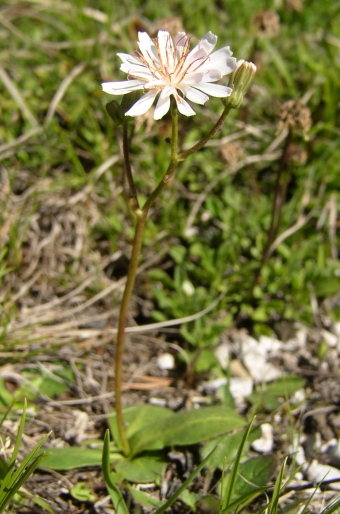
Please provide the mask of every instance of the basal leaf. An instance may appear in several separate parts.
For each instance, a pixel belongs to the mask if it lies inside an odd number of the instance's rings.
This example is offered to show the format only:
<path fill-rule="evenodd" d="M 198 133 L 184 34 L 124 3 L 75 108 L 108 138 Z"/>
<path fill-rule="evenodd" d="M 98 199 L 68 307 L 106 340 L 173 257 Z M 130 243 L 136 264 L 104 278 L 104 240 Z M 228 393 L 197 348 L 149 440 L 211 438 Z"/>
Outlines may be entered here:
<path fill-rule="evenodd" d="M 231 430 L 242 427 L 245 423 L 244 419 L 232 410 L 225 407 L 209 407 L 177 413 L 163 419 L 156 421 L 133 434 L 129 440 L 133 456 L 145 450 L 158 449 L 174 445 L 186 445 L 195 444 L 218 436 Z"/>
<path fill-rule="evenodd" d="M 47 455 L 43 459 L 40 467 L 57 470 L 67 470 L 91 466 L 100 466 L 102 459 L 102 448 L 66 447 L 64 448 L 57 448 L 49 449 Z M 123 457 L 117 452 L 116 454 L 111 454 L 111 460 L 120 459 Z"/>
<path fill-rule="evenodd" d="M 271 455 L 269 455 L 252 458 L 240 464 L 238 471 L 238 476 L 234 488 L 232 498 L 241 497 L 255 490 L 259 487 L 267 486 L 277 465 L 277 461 L 275 457 Z"/>
<path fill-rule="evenodd" d="M 215 452 L 211 456 L 206 463 L 206 466 L 211 469 L 217 468 L 222 469 L 224 467 L 228 467 L 235 458 L 239 447 L 244 436 L 245 428 L 234 433 L 225 434 L 209 441 L 205 444 L 201 454 L 204 459 L 216 446 Z M 252 430 L 247 439 L 247 445 L 261 436 L 261 431 L 259 427 Z"/>
<path fill-rule="evenodd" d="M 263 410 L 268 411 L 266 412 L 271 412 L 281 407 L 282 402 L 281 402 L 274 396 L 270 394 L 266 391 L 256 391 L 250 394 L 247 399 L 251 404 L 255 406 L 256 411 Z"/>
<path fill-rule="evenodd" d="M 159 500 L 144 492 L 138 489 L 132 488 L 134 487 L 129 487 L 129 492 L 134 500 L 139 504 L 145 507 L 149 508 L 160 507 L 162 504 L 161 500 Z"/>
<path fill-rule="evenodd" d="M 304 386 L 304 380 L 301 376 L 297 375 L 284 375 L 268 385 L 266 391 L 270 394 L 274 396 L 280 396 L 285 397 L 294 393 L 300 389 Z"/>
<path fill-rule="evenodd" d="M 162 455 L 143 455 L 132 460 L 124 459 L 122 460 L 116 465 L 115 470 L 120 474 L 124 476 L 124 478 L 131 482 L 142 483 L 154 481 L 161 476 L 165 463 L 161 456 Z"/>
<path fill-rule="evenodd" d="M 136 406 L 132 406 L 125 408 L 123 412 L 124 422 L 127 428 L 127 437 L 130 438 L 133 434 L 147 426 L 149 426 L 158 421 L 164 418 L 174 415 L 173 411 L 167 408 L 150 405 L 138 405 Z M 113 440 L 118 444 L 120 440 L 115 411 L 114 411 L 108 415 L 108 421 L 109 427 Z"/>

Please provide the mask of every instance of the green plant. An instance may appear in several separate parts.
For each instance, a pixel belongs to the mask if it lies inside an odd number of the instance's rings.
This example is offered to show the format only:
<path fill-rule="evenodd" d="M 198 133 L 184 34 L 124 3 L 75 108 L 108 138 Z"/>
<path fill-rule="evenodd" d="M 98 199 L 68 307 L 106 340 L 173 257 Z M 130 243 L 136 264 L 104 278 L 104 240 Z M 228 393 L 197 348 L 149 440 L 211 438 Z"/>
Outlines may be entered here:
<path fill-rule="evenodd" d="M 17 459 L 21 444 L 25 424 L 27 403 L 25 401 L 12 454 L 8 462 L 4 460 L 0 459 L 0 513 L 6 512 L 4 511 L 12 502 L 14 497 L 20 490 L 25 483 L 39 465 L 41 461 L 44 457 L 45 453 L 40 451 L 42 446 L 51 433 L 46 434 L 42 439 L 24 458 L 20 463 Z M 48 504 L 39 498 L 35 498 L 35 502 L 53 513 Z M 6 413 L 2 418 L 0 424 L 0 429 L 10 410 L 9 408 Z M 26 496 L 22 491 L 21 495 Z"/>
<path fill-rule="evenodd" d="M 126 319 L 142 246 L 146 220 L 150 210 L 173 177 L 180 163 L 205 146 L 223 124 L 231 109 L 240 107 L 245 93 L 250 86 L 256 70 L 255 64 L 242 61 L 237 67 L 236 58 L 231 58 L 230 50 L 226 48 L 220 50 L 219 55 L 214 61 L 214 54 L 210 55 L 218 39 L 210 32 L 206 34 L 201 43 L 190 52 L 190 39 L 187 34 L 179 33 L 174 43 L 168 31 L 159 31 L 158 38 L 151 40 L 147 33 L 139 32 L 139 45 L 141 52 L 138 57 L 119 54 L 123 62 L 121 69 L 138 79 L 133 82 L 103 83 L 103 91 L 116 95 L 129 93 L 141 89 L 148 91 L 134 105 L 124 97 L 120 106 L 115 100 L 107 105 L 107 111 L 116 126 L 122 126 L 122 134 L 125 180 L 128 186 L 129 206 L 135 218 L 135 229 L 129 266 L 119 314 L 115 361 L 115 400 L 120 443 L 126 456 L 130 454 L 130 444 L 127 438 L 123 417 L 122 394 L 122 370 Z M 162 178 L 146 200 L 141 204 L 131 167 L 129 150 L 130 138 L 126 116 L 135 116 L 146 113 L 159 91 L 161 91 L 154 115 L 155 119 L 161 119 L 170 108 L 172 124 L 170 143 L 171 149 L 170 161 Z M 213 96 L 224 97 L 224 109 L 218 120 L 210 131 L 188 150 L 178 152 L 179 138 L 179 130 L 178 123 L 179 113 L 191 116 L 195 113 L 183 98 L 187 97 L 197 103 L 205 103 L 209 97 L 204 92 L 209 93 Z M 231 73 L 230 82 L 231 88 L 214 84 L 216 78 Z M 182 92 L 182 96 L 178 95 L 177 89 Z M 153 85 L 156 80 L 157 88 Z"/>

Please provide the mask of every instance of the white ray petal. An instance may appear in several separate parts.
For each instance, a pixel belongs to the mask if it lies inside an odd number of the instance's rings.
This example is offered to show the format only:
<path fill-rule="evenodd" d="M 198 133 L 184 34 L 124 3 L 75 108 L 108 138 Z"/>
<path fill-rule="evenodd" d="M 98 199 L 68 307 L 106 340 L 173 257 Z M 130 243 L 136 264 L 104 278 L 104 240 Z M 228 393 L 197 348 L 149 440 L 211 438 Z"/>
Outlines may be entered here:
<path fill-rule="evenodd" d="M 230 96 L 232 89 L 229 87 L 217 84 L 209 83 L 203 83 L 203 82 L 199 84 L 195 84 L 195 88 L 200 90 L 205 93 L 206 93 L 211 96 L 223 98 L 224 97 Z"/>
<path fill-rule="evenodd" d="M 165 87 L 161 93 L 155 108 L 154 117 L 155 120 L 161 119 L 169 110 L 170 106 L 170 96 L 171 94 L 175 94 L 176 92 L 175 88 L 169 87 Z"/>
<path fill-rule="evenodd" d="M 104 92 L 115 95 L 121 95 L 129 93 L 138 90 L 143 89 L 144 85 L 144 82 L 140 80 L 126 80 L 128 81 L 114 82 L 110 82 L 102 83 L 102 88 Z"/>
<path fill-rule="evenodd" d="M 198 71 L 191 73 L 190 72 L 185 75 L 181 83 L 182 84 L 193 85 L 202 81 L 204 77 L 204 73 L 200 71 L 200 68 Z"/>
<path fill-rule="evenodd" d="M 212 70 L 218 70 L 222 76 L 232 72 L 237 66 L 237 62 L 236 58 L 231 57 L 229 47 L 225 47 L 217 51 L 210 55 L 210 56 L 202 66 L 201 69 L 205 72 Z"/>
<path fill-rule="evenodd" d="M 186 33 L 184 32 L 179 32 L 176 36 L 174 41 L 176 50 L 177 60 L 179 61 L 188 49 L 189 47 L 189 39 Z"/>
<path fill-rule="evenodd" d="M 201 71 L 200 70 L 200 68 L 204 63 L 208 57 L 206 53 L 203 49 L 197 48 L 195 52 L 190 52 L 186 59 L 183 67 L 186 72 L 187 73 L 191 73 L 196 71 L 197 70 Z"/>
<path fill-rule="evenodd" d="M 217 36 L 216 36 L 210 32 L 208 32 L 191 51 L 188 55 L 187 59 L 191 62 L 199 57 L 204 57 L 204 58 L 208 57 L 211 52 L 215 46 L 217 40 Z"/>
<path fill-rule="evenodd" d="M 164 79 L 156 79 L 153 77 L 152 76 L 152 80 L 148 80 L 144 85 L 144 88 L 147 89 L 156 89 L 154 88 L 162 89 L 167 86 L 167 84 Z"/>
<path fill-rule="evenodd" d="M 173 41 L 169 33 L 170 32 L 160 30 L 158 33 L 158 39 L 159 51 L 161 58 L 161 64 L 165 71 L 173 72 L 175 63 L 174 58 L 174 52 Z"/>
<path fill-rule="evenodd" d="M 185 97 L 189 99 L 191 101 L 195 103 L 203 105 L 208 99 L 209 101 L 209 96 L 202 92 L 187 85 L 181 85 L 180 89 Z"/>
<path fill-rule="evenodd" d="M 119 70 L 123 71 L 131 76 L 145 77 L 149 77 L 150 79 L 154 78 L 152 73 L 149 71 L 147 67 L 143 66 L 132 65 L 127 63 L 122 63 Z"/>
<path fill-rule="evenodd" d="M 215 35 L 210 31 L 204 35 L 199 44 L 200 47 L 202 48 L 209 54 L 211 53 L 216 45 L 217 40 L 217 36 Z"/>
<path fill-rule="evenodd" d="M 139 32 L 138 34 L 139 40 L 138 45 L 141 52 L 148 65 L 155 69 L 159 66 L 159 62 L 157 50 L 154 43 L 150 37 L 146 32 Z"/>
<path fill-rule="evenodd" d="M 123 62 L 124 63 L 129 63 L 133 65 L 135 64 L 137 65 L 141 65 L 145 66 L 140 58 L 134 55 L 122 53 L 117 53 L 117 54 L 121 59 Z"/>
<path fill-rule="evenodd" d="M 185 100 L 177 94 L 173 96 L 175 96 L 177 107 L 180 113 L 187 116 L 191 116 L 196 114 L 195 112 Z"/>
<path fill-rule="evenodd" d="M 141 115 L 146 113 L 152 105 L 155 98 L 158 93 L 158 91 L 156 90 L 152 90 L 142 96 L 141 99 L 136 102 L 125 114 L 127 116 L 136 116 Z"/>

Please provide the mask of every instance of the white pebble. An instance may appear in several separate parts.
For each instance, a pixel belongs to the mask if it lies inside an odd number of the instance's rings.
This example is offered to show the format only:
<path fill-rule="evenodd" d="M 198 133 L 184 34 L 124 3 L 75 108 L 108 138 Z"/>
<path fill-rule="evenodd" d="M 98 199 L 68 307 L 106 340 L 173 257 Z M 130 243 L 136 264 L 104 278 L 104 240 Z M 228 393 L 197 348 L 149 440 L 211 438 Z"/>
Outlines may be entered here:
<path fill-rule="evenodd" d="M 262 434 L 261 438 L 258 439 L 254 441 L 251 445 L 252 448 L 259 453 L 269 453 L 272 451 L 273 447 L 273 429 L 272 427 L 269 423 L 265 423 L 261 425 L 261 430 Z"/>
<path fill-rule="evenodd" d="M 173 355 L 169 353 L 163 353 L 163 354 L 157 357 L 157 365 L 159 369 L 164 370 L 170 370 L 174 369 L 175 365 L 175 360 Z"/>

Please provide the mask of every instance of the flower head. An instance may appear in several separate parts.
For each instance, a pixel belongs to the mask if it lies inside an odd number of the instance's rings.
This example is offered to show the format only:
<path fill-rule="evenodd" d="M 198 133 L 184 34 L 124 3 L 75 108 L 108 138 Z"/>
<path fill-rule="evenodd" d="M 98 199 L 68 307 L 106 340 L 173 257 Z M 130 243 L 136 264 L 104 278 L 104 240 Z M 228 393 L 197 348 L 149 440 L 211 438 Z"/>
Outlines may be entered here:
<path fill-rule="evenodd" d="M 170 107 L 170 96 L 173 95 L 176 101 L 179 112 L 187 116 L 195 115 L 195 112 L 184 98 L 198 104 L 203 104 L 209 99 L 209 95 L 222 98 L 229 96 L 233 90 L 229 87 L 215 83 L 224 76 L 232 72 L 238 65 L 229 47 L 224 47 L 212 53 L 217 41 L 217 37 L 209 31 L 190 52 L 190 37 L 184 32 L 179 32 L 173 41 L 168 31 L 159 30 L 157 38 L 151 39 L 146 32 L 138 32 L 138 42 L 139 50 L 133 55 L 122 53 L 116 54 L 121 58 L 122 62 L 120 69 L 128 74 L 128 80 L 121 82 L 107 82 L 102 84 L 103 90 L 108 93 L 115 95 L 121 95 L 138 90 L 143 90 L 144 94 L 125 114 L 129 116 L 136 116 L 144 114 L 152 105 L 157 95 L 159 95 L 154 114 L 154 119 L 161 119 L 168 111 Z"/>

